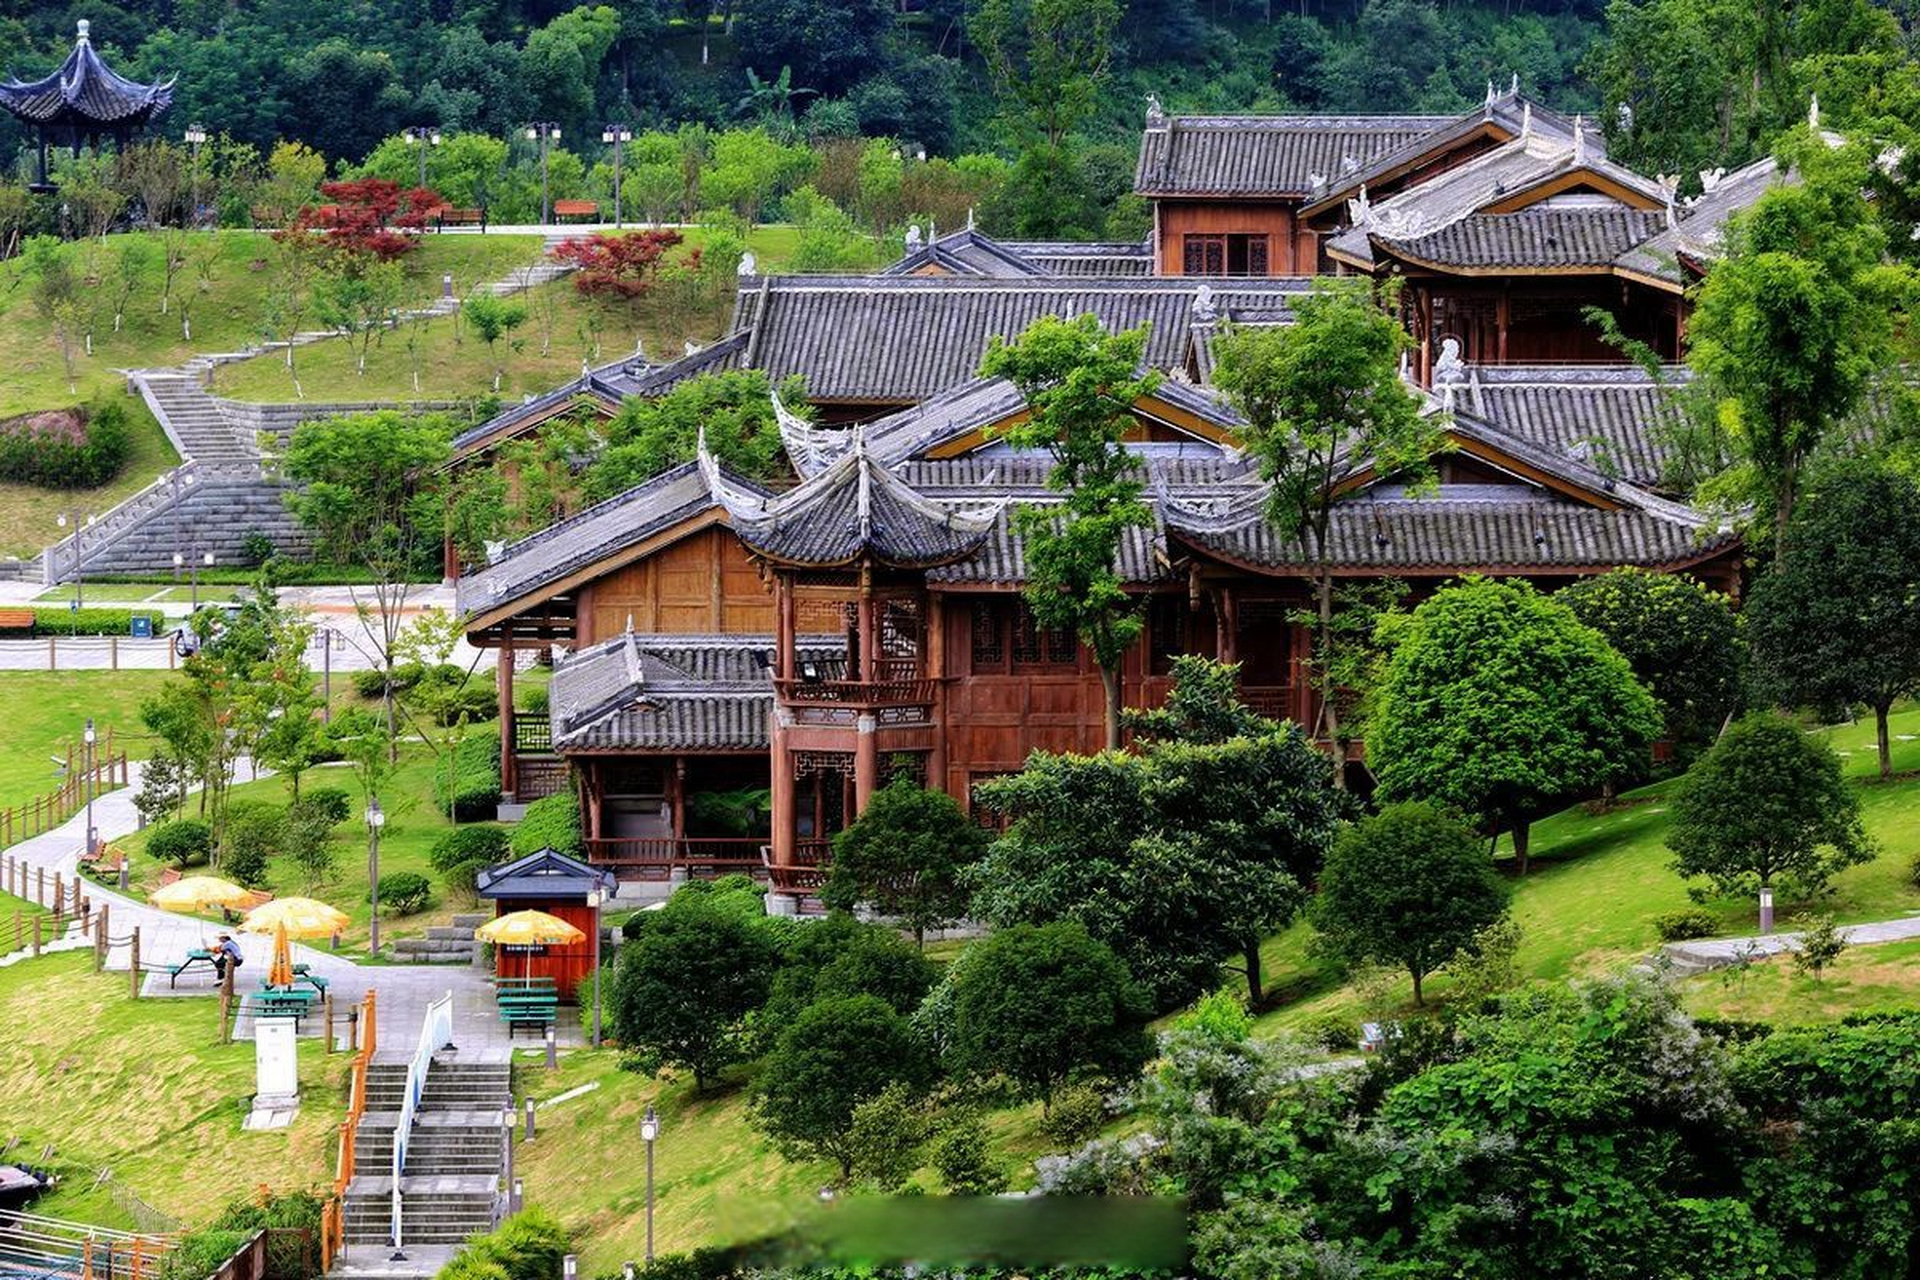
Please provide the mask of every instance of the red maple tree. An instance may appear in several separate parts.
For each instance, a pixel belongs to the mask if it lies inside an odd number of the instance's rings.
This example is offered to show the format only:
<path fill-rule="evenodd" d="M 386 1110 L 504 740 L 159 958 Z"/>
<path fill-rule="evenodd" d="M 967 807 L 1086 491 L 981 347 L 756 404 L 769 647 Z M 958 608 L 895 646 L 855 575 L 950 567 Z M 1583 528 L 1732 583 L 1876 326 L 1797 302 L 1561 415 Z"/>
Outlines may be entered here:
<path fill-rule="evenodd" d="M 568 238 L 549 252 L 554 261 L 573 264 L 579 268 L 574 278 L 577 291 L 588 296 L 611 296 L 628 299 L 644 295 L 653 285 L 668 251 L 683 242 L 677 231 L 656 229 L 619 234 L 596 233 L 586 238 Z"/>
<path fill-rule="evenodd" d="M 320 192 L 327 203 L 303 207 L 282 234 L 322 234 L 328 246 L 348 253 L 392 261 L 417 247 L 418 235 L 448 203 L 429 187 L 404 188 L 398 183 L 383 179 L 367 178 L 321 183 Z"/>

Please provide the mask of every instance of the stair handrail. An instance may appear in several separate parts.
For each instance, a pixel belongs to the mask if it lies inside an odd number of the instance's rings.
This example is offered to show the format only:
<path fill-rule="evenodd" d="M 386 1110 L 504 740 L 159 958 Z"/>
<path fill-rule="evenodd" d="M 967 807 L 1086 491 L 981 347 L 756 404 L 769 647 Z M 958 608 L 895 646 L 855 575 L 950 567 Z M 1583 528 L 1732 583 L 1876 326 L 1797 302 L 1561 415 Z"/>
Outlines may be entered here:
<path fill-rule="evenodd" d="M 410 1133 L 427 1080 L 434 1053 L 452 1043 L 452 990 L 429 1005 L 424 1015 L 419 1040 L 409 1061 L 400 1114 L 396 1127 L 392 1150 L 391 1226 L 392 1246 L 397 1252 L 402 1246 L 402 1204 L 401 1183 Z"/>
<path fill-rule="evenodd" d="M 365 1113 L 369 1071 L 376 1044 L 376 992 L 371 986 L 366 992 L 358 1020 L 359 1044 L 353 1063 L 347 1114 L 340 1127 L 335 1180 L 331 1196 L 322 1209 L 321 1241 L 322 1271 L 330 1269 L 334 1259 L 344 1247 L 345 1195 L 354 1175 L 354 1152 L 359 1124 Z"/>

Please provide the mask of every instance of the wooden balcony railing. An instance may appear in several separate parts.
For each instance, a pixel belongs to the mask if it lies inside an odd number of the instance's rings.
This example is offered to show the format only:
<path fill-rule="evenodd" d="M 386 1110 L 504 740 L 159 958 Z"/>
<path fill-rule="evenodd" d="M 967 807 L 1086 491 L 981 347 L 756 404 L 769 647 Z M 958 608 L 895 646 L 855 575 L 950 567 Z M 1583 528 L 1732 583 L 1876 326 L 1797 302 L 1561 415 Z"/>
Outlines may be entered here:
<path fill-rule="evenodd" d="M 762 851 L 766 839 L 741 837 L 711 838 L 654 837 L 650 838 L 596 838 L 585 840 L 589 864 L 607 868 L 626 879 L 667 879 L 675 869 L 694 877 L 712 877 L 734 873 L 759 874 L 764 866 Z"/>
<path fill-rule="evenodd" d="M 1239 692 L 1240 699 L 1249 709 L 1264 717 L 1277 720 L 1291 718 L 1293 711 L 1295 688 L 1291 685 L 1273 686 L 1242 686 Z"/>
<path fill-rule="evenodd" d="M 913 678 L 869 681 L 816 681 L 780 679 L 775 681 L 776 691 L 781 700 L 788 703 L 822 703 L 865 707 L 931 705 L 935 700 L 935 681 Z"/>
<path fill-rule="evenodd" d="M 548 713 L 516 712 L 514 716 L 514 749 L 517 754 L 538 754 L 551 753 L 553 749 L 551 721 Z"/>
<path fill-rule="evenodd" d="M 770 849 L 763 851 L 765 872 L 772 889 L 776 892 L 805 896 L 817 895 L 826 880 L 831 860 L 831 842 L 826 840 L 797 840 L 794 849 L 794 862 L 788 865 L 778 865 L 773 862 Z"/>

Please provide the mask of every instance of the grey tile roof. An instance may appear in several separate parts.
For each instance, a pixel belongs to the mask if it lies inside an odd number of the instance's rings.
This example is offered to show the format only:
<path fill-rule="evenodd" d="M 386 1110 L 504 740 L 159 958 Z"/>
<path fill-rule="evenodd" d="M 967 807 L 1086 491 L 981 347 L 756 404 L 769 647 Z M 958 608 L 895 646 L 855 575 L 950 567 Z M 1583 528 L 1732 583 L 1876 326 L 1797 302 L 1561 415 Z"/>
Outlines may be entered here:
<path fill-rule="evenodd" d="M 1134 183 L 1137 193 L 1153 196 L 1301 196 L 1313 192 L 1317 179 L 1322 184 L 1397 150 L 1449 123 L 1453 116 L 1357 116 L 1275 115 L 1271 116 L 1173 116 L 1150 122 L 1143 136 Z"/>
<path fill-rule="evenodd" d="M 1423 236 L 1399 239 L 1376 233 L 1372 236 L 1376 257 L 1382 251 L 1419 262 L 1470 270 L 1534 268 L 1588 268 L 1606 271 L 1623 252 L 1666 227 L 1666 213 L 1614 206 L 1574 206 L 1534 206 L 1513 213 L 1470 215 L 1451 222 Z"/>
<path fill-rule="evenodd" d="M 1572 459 L 1581 460 L 1642 487 L 1660 489 L 1668 451 L 1661 425 L 1670 413 L 1671 388 L 1686 385 L 1691 375 L 1683 365 L 1664 370 L 1665 387 L 1637 366 L 1486 366 L 1471 366 L 1466 384 L 1456 391 L 1455 413 L 1480 418 L 1500 431 Z"/>
<path fill-rule="evenodd" d="M 768 721 L 773 701 L 769 666 L 775 638 L 767 635 L 634 635 L 628 634 L 580 652 L 555 666 L 550 692 L 555 749 L 563 753 L 603 750 L 699 751 L 760 750 L 770 745 Z M 803 636 L 795 640 L 799 660 L 827 662 L 845 659 L 845 642 L 841 637 Z"/>
<path fill-rule="evenodd" d="M 1625 250 L 1618 256 L 1617 265 L 1624 270 L 1679 285 L 1686 281 L 1678 260 L 1682 254 L 1699 260 L 1717 257 L 1728 218 L 1753 204 L 1769 187 L 1786 180 L 1771 157 L 1766 157 L 1730 174 L 1715 179 L 1715 186 L 1689 203 L 1675 225 Z"/>
<path fill-rule="evenodd" d="M 574 858 L 548 848 L 481 871 L 477 878 L 478 896 L 489 899 L 583 898 L 596 887 L 606 890 L 610 896 L 617 896 L 618 881 L 612 872 L 594 868 Z"/>
<path fill-rule="evenodd" d="M 1014 529 L 1015 507 L 1011 504 L 997 517 L 978 549 L 969 558 L 933 568 L 926 573 L 930 583 L 1016 585 L 1025 581 L 1024 541 Z M 1159 506 L 1155 505 L 1150 526 L 1129 528 L 1123 533 L 1115 567 L 1124 583 L 1144 585 L 1167 581 L 1174 577 L 1166 552 L 1166 533 Z M 1050 494 L 1046 500 L 1035 499 L 1027 504 L 1038 507 L 1058 504 L 1058 494 Z"/>
<path fill-rule="evenodd" d="M 641 486 L 596 505 L 506 548 L 492 564 L 457 580 L 456 610 L 464 615 L 476 616 L 494 611 L 715 505 L 701 468 L 690 462 L 668 471 Z"/>
<path fill-rule="evenodd" d="M 1480 569 L 1525 570 L 1583 569 L 1624 565 L 1661 566 L 1694 560 L 1731 544 L 1735 535 L 1671 521 L 1644 510 L 1607 511 L 1570 502 L 1487 497 L 1482 486 L 1469 486 L 1474 492 L 1458 499 L 1447 494 L 1410 501 L 1350 501 L 1337 506 L 1329 535 L 1334 559 L 1342 568 L 1398 571 Z M 1167 520 L 1171 538 L 1247 565 L 1274 571 L 1309 570 L 1313 561 L 1297 543 L 1257 516 L 1217 522 L 1170 510 Z"/>
<path fill-rule="evenodd" d="M 912 404 L 974 378 L 992 337 L 1018 337 L 1035 319 L 1093 314 L 1112 331 L 1150 324 L 1146 361 L 1164 370 L 1185 365 L 1190 345 L 1189 328 L 1200 283 L 1180 278 L 1025 277 L 1016 279 L 985 277 L 790 276 L 763 278 L 761 288 L 742 292 L 736 313 L 736 328 L 754 330 L 741 363 L 766 370 L 775 382 L 797 372 L 805 378 L 809 396 L 818 401 Z M 1311 287 L 1305 278 L 1208 280 L 1214 306 L 1224 315 L 1285 315 L 1288 299 Z"/>
<path fill-rule="evenodd" d="M 949 233 L 917 248 L 912 248 L 898 261 L 880 272 L 884 276 L 913 275 L 933 269 L 965 276 L 1017 278 L 1047 274 L 1046 270 L 1011 246 L 1003 244 L 969 226 L 959 231 Z"/>
<path fill-rule="evenodd" d="M 58 69 L 35 81 L 25 82 L 11 78 L 0 84 L 0 105 L 24 122 L 44 128 L 76 132 L 83 136 L 94 130 L 143 123 L 162 115 L 172 103 L 174 81 L 145 85 L 125 78 L 108 67 L 91 44 L 87 22 L 82 20 L 76 45 Z"/>
<path fill-rule="evenodd" d="M 1150 276 L 1153 268 L 1153 247 L 1148 241 L 1130 243 L 1094 242 L 1011 242 L 1007 246 L 1053 274 L 1071 276 L 1097 276 L 1135 278 Z"/>
<path fill-rule="evenodd" d="M 897 567 L 926 567 L 968 558 L 978 549 L 997 515 L 997 503 L 977 501 L 964 509 L 933 504 L 891 473 L 866 445 L 863 428 L 854 427 L 851 449 L 822 470 L 781 495 L 763 495 L 734 488 L 700 441 L 700 466 L 709 489 L 726 509 L 737 536 L 756 553 L 787 564 L 824 567 L 846 565 L 868 557 Z"/>

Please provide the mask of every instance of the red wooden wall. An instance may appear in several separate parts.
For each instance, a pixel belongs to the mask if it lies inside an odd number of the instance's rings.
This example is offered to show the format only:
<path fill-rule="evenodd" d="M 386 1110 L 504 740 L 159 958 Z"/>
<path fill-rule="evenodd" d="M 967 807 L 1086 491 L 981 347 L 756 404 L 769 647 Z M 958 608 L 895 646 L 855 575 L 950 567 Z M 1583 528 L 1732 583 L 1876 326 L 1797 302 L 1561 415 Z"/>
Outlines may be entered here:
<path fill-rule="evenodd" d="M 585 935 L 578 943 L 565 946 L 550 946 L 536 952 L 495 948 L 496 975 L 517 979 L 528 975 L 553 978 L 562 1000 L 572 999 L 576 986 L 592 972 L 592 933 L 595 910 L 577 901 L 520 900 L 496 902 L 496 917 L 527 909 L 541 911 L 572 924 Z"/>

